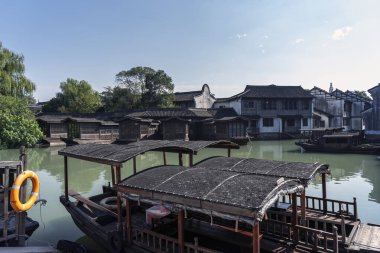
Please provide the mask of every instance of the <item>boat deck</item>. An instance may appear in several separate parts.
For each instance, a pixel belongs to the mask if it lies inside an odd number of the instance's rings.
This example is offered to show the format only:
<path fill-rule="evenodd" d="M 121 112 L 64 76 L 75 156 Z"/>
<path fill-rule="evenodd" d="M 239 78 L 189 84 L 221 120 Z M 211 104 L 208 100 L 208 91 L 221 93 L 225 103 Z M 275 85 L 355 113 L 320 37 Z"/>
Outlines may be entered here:
<path fill-rule="evenodd" d="M 350 244 L 349 251 L 364 252 L 380 252 L 380 226 L 376 225 L 368 224 L 360 224 L 358 230 L 355 235 Z"/>

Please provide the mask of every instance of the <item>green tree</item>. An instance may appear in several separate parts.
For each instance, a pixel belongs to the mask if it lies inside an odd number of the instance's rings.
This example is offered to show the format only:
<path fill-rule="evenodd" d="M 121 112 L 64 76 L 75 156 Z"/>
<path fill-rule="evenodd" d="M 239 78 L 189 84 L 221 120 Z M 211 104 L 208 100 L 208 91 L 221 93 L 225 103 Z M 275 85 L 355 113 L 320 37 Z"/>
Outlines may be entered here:
<path fill-rule="evenodd" d="M 166 74 L 163 70 L 155 70 L 151 68 L 147 67 L 135 67 L 128 70 L 119 72 L 116 76 L 116 81 L 118 85 L 127 89 L 134 98 L 134 101 L 139 101 L 134 104 L 135 108 L 162 107 L 167 107 L 172 106 L 172 104 L 174 97 L 173 93 L 174 87 L 171 77 Z"/>
<path fill-rule="evenodd" d="M 43 109 L 44 112 L 75 112 L 88 113 L 95 112 L 101 105 L 101 97 L 97 92 L 93 90 L 90 84 L 86 80 L 78 81 L 74 79 L 68 78 L 66 81 L 61 83 L 60 86 L 61 92 L 57 93 L 55 97 L 46 104 Z"/>
<path fill-rule="evenodd" d="M 352 93 L 355 93 L 357 95 L 365 98 L 371 100 L 371 99 L 368 95 L 366 91 L 358 91 L 356 90 Z"/>
<path fill-rule="evenodd" d="M 0 96 L 0 148 L 15 148 L 24 145 L 30 147 L 36 144 L 42 137 L 42 133 L 37 123 L 33 114 L 27 107 L 27 98 L 22 99 L 9 96 Z"/>
<path fill-rule="evenodd" d="M 12 96 L 20 98 L 26 97 L 32 100 L 32 95 L 36 88 L 34 83 L 24 76 L 25 68 L 23 61 L 24 61 L 24 57 L 21 55 L 13 52 L 3 47 L 0 41 L 0 95 L 8 96 Z"/>
<path fill-rule="evenodd" d="M 118 86 L 117 86 L 113 88 L 109 86 L 104 89 L 106 90 L 101 93 L 101 94 L 103 106 L 104 111 L 112 112 L 125 110 L 126 109 L 130 109 L 137 108 L 139 107 L 138 103 L 141 101 L 138 101 L 137 97 L 133 95 L 129 89 Z"/>

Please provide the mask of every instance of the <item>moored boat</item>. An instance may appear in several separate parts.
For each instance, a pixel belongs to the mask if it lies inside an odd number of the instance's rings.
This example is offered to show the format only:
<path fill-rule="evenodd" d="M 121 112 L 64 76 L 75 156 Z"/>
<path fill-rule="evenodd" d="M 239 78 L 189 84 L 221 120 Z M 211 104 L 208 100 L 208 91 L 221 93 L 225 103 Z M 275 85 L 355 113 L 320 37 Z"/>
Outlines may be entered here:
<path fill-rule="evenodd" d="M 295 144 L 303 148 L 304 150 L 314 152 L 339 153 L 344 153 L 367 154 L 380 154 L 380 144 L 370 144 L 364 143 L 362 134 L 359 132 L 336 132 L 338 133 L 326 134 L 323 135 L 318 138 L 313 139 L 311 138 L 307 140 L 301 141 L 296 142 Z"/>
<path fill-rule="evenodd" d="M 195 164 L 192 157 L 200 150 L 207 147 L 220 147 L 227 148 L 230 157 L 230 149 L 238 147 L 230 142 L 141 141 L 125 145 L 79 145 L 60 150 L 59 154 L 64 156 L 65 166 L 65 194 L 59 198 L 79 228 L 110 252 L 142 252 L 203 252 L 207 253 L 228 252 L 247 252 L 299 250 L 309 252 L 338 252 L 352 245 L 360 232 L 361 225 L 358 215 L 356 200 L 346 201 L 328 199 L 326 189 L 326 175 L 330 173 L 329 166 L 325 164 L 277 161 L 228 157 L 210 157 Z M 87 198 L 68 188 L 68 158 L 75 158 L 110 165 L 112 170 L 112 185 L 103 187 L 103 193 Z M 150 150 L 163 152 L 164 164 L 137 172 L 135 157 Z M 315 175 L 322 176 L 322 197 L 306 196 L 305 190 Z M 121 180 L 121 164 L 129 160 L 133 160 L 133 175 Z M 178 165 L 167 165 L 165 157 L 166 152 L 178 152 Z M 189 155 L 189 166 L 184 166 L 183 155 Z M 380 232 L 373 230 L 375 235 L 379 236 Z"/>

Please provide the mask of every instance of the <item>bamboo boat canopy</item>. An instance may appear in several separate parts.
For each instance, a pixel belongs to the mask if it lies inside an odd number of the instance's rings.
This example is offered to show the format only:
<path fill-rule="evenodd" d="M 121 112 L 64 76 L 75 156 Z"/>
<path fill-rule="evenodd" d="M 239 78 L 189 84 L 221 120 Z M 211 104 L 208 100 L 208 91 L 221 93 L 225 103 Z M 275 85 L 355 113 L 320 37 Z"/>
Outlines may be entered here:
<path fill-rule="evenodd" d="M 161 201 L 194 209 L 200 212 L 212 212 L 239 217 L 243 217 L 246 222 L 252 224 L 256 221 L 261 221 L 268 209 L 283 195 L 302 192 L 305 186 L 312 178 L 314 174 L 328 169 L 328 165 L 301 163 L 290 163 L 266 160 L 226 158 L 219 157 L 206 160 L 193 167 L 171 166 L 160 166 L 148 169 L 129 177 L 118 184 L 118 190 L 132 199 L 138 197 L 146 200 Z"/>
<path fill-rule="evenodd" d="M 180 152 L 190 154 L 196 154 L 199 150 L 210 147 L 217 148 L 224 148 L 239 149 L 238 145 L 229 141 L 185 141 L 179 140 L 175 141 L 159 140 L 145 140 L 143 141 L 135 142 L 127 144 L 88 144 L 72 146 L 63 149 L 57 152 L 59 155 L 95 162 L 104 164 L 115 165 L 120 165 L 136 156 L 144 153 L 150 151 Z"/>
<path fill-rule="evenodd" d="M 201 167 L 210 169 L 243 173 L 268 176 L 281 177 L 292 179 L 300 179 L 306 187 L 317 171 L 319 173 L 330 173 L 328 164 L 296 162 L 279 161 L 248 158 L 250 159 L 231 157 L 211 157 L 200 162 L 195 165 L 197 167 Z"/>

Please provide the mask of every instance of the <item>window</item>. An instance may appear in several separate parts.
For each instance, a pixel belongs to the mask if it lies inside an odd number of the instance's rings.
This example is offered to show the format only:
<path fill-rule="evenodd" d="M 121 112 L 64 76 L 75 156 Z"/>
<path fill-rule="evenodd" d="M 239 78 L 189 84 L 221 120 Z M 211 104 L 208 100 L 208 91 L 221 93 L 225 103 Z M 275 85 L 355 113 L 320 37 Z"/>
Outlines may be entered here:
<path fill-rule="evenodd" d="M 273 118 L 263 118 L 263 127 L 273 127 L 274 125 Z"/>
<path fill-rule="evenodd" d="M 252 101 L 246 101 L 244 104 L 245 108 L 254 108 L 254 102 Z"/>
<path fill-rule="evenodd" d="M 290 127 L 294 127 L 295 125 L 295 120 L 293 119 L 288 119 L 287 122 L 287 126 Z"/>
<path fill-rule="evenodd" d="M 286 100 L 284 101 L 283 102 L 283 108 L 287 110 L 293 110 L 297 109 L 297 100 Z"/>
<path fill-rule="evenodd" d="M 276 108 L 276 100 L 272 100 L 268 99 L 267 100 L 263 100 L 262 103 L 262 109 L 265 110 L 275 110 Z"/>
<path fill-rule="evenodd" d="M 325 121 L 321 120 L 320 123 L 320 125 L 319 126 L 323 128 L 325 127 Z"/>
<path fill-rule="evenodd" d="M 308 126 L 308 118 L 303 118 L 302 121 L 302 125 L 304 126 Z"/>
<path fill-rule="evenodd" d="M 303 102 L 302 100 L 302 109 L 305 110 L 309 110 L 310 106 L 310 102 L 308 100 L 304 100 Z"/>
<path fill-rule="evenodd" d="M 349 126 L 350 124 L 350 118 L 343 118 L 343 125 L 345 126 Z"/>

